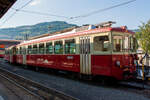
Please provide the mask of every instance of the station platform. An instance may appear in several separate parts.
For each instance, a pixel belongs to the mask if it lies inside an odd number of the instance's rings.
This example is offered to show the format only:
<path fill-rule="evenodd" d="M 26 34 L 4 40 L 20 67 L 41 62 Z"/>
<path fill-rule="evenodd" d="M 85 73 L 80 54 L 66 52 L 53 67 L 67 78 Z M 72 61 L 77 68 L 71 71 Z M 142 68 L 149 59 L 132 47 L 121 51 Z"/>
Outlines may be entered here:
<path fill-rule="evenodd" d="M 4 82 L 0 82 L 0 100 L 18 100 L 18 97 L 14 94 L 13 93 L 13 89 L 12 91 L 10 87 L 6 87 L 8 86 L 2 83 Z"/>

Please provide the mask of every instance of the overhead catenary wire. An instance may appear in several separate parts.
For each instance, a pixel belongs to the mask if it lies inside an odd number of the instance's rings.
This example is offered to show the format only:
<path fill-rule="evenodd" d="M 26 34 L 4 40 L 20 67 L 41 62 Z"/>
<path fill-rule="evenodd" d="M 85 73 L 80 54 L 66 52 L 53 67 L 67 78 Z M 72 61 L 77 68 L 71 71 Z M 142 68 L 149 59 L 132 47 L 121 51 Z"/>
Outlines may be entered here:
<path fill-rule="evenodd" d="M 95 14 L 98 13 L 106 11 L 120 6 L 126 5 L 132 2 L 136 1 L 138 0 L 132 0 L 125 2 L 115 5 L 105 8 L 97 10 L 94 11 L 89 13 L 77 16 L 71 17 L 70 17 L 59 15 L 52 14 L 40 12 L 35 11 L 23 10 L 21 10 L 33 1 L 34 0 L 31 0 L 19 8 L 10 8 L 16 11 L 8 17 L 2 24 L 1 26 L 4 24 L 10 19 L 19 11 L 27 13 L 37 14 L 41 15 L 52 16 L 64 18 L 68 19 L 65 21 L 69 21 L 78 20 L 80 18 L 84 18 Z"/>
<path fill-rule="evenodd" d="M 16 10 L 15 11 L 15 12 L 10 15 L 0 26 L 1 27 L 2 26 L 9 20 L 19 11 L 25 7 L 33 1 L 34 0 L 31 0 L 29 1 L 22 6 Z"/>
<path fill-rule="evenodd" d="M 94 11 L 89 13 L 77 16 L 69 18 L 72 19 L 77 19 L 87 17 L 95 14 L 109 10 L 120 6 L 126 5 L 133 2 L 138 1 L 136 0 L 132 0 L 128 1 L 115 5 L 105 8 L 97 10 Z"/>
<path fill-rule="evenodd" d="M 64 16 L 53 14 L 40 12 L 28 10 L 19 10 L 19 11 L 27 13 L 40 15 L 50 16 L 59 17 L 63 18 L 70 19 L 70 17 Z M 14 8 L 10 8 L 17 11 L 19 9 Z"/>

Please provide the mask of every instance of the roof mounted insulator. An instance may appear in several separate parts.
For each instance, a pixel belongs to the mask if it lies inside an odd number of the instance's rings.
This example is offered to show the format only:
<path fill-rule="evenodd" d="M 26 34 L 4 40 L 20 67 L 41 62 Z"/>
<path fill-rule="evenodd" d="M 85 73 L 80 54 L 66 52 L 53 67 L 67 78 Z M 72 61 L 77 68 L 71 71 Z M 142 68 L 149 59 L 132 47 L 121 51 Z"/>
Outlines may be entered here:
<path fill-rule="evenodd" d="M 126 31 L 127 27 L 128 26 L 121 26 L 121 29 L 125 29 Z"/>
<path fill-rule="evenodd" d="M 105 27 L 111 27 L 113 23 L 114 24 L 115 24 L 117 23 L 113 21 L 110 21 L 101 23 L 94 25 L 98 28 Z"/>

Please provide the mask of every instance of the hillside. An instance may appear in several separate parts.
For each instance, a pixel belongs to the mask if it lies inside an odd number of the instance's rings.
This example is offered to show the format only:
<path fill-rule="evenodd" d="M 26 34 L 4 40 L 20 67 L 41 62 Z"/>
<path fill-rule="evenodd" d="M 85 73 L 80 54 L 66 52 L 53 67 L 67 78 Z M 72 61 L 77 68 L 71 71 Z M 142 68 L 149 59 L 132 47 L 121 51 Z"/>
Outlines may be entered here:
<path fill-rule="evenodd" d="M 0 39 L 24 39 L 27 34 L 28 34 L 29 37 L 35 36 L 47 33 L 50 33 L 66 29 L 67 28 L 73 27 L 74 26 L 78 26 L 74 24 L 70 24 L 66 22 L 62 21 L 54 21 L 52 22 L 46 22 L 40 23 L 33 25 L 21 26 L 13 28 L 6 28 L 0 29 Z M 139 31 L 140 30 L 136 29 L 135 30 L 131 30 L 135 32 Z"/>
<path fill-rule="evenodd" d="M 73 24 L 69 24 L 63 21 L 54 21 L 52 22 L 47 22 L 39 23 L 35 25 L 21 26 L 13 28 L 6 28 L 0 29 L 0 39 L 23 39 L 27 33 L 30 36 L 35 36 L 47 33 L 50 33 L 62 30 L 66 28 L 69 28 L 77 25 Z"/>

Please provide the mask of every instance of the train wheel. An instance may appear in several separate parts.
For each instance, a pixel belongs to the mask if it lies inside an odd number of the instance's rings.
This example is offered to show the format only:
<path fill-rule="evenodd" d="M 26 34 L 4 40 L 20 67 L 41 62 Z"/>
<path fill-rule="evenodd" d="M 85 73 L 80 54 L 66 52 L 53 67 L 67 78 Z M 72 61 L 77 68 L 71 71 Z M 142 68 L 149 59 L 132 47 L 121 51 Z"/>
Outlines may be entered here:
<path fill-rule="evenodd" d="M 39 68 L 37 67 L 34 69 L 37 71 L 39 71 Z"/>
<path fill-rule="evenodd" d="M 29 67 L 26 65 L 24 65 L 24 68 L 27 69 Z"/>

